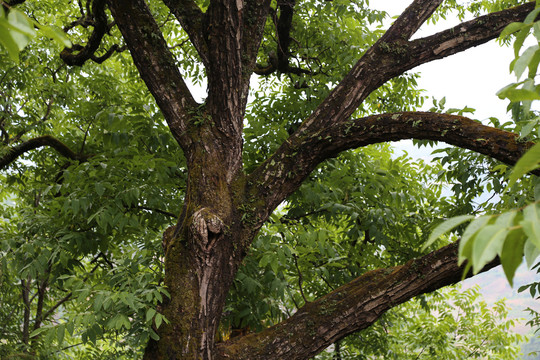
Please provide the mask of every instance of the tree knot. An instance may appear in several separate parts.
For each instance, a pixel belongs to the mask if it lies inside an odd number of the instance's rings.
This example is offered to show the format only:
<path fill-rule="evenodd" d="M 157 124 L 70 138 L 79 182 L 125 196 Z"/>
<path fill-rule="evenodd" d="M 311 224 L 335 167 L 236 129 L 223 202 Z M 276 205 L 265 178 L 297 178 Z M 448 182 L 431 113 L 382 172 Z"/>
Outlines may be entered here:
<path fill-rule="evenodd" d="M 203 251 L 207 252 L 211 250 L 219 236 L 222 234 L 225 227 L 223 221 L 215 214 L 207 208 L 201 208 L 193 214 L 190 229 L 192 233 L 197 240 L 198 244 Z"/>

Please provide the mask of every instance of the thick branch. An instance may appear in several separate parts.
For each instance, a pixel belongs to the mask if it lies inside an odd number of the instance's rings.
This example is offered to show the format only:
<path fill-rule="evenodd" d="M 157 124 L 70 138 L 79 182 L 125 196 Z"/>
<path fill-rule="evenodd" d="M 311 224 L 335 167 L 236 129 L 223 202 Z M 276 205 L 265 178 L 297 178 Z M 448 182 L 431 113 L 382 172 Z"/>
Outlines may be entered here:
<path fill-rule="evenodd" d="M 298 188 L 302 182 L 317 165 L 324 160 L 335 156 L 343 151 L 376 143 L 412 139 L 440 141 L 486 155 L 508 164 L 514 164 L 525 151 L 532 146 L 532 142 L 521 142 L 516 134 L 483 125 L 479 122 L 464 117 L 446 114 L 419 112 L 400 113 L 376 115 L 333 125 L 309 136 L 291 138 L 251 175 L 251 182 L 258 185 L 256 197 L 265 199 L 265 205 L 260 208 L 259 217 L 263 222 L 269 214 L 265 208 L 272 209 Z"/>
<path fill-rule="evenodd" d="M 397 39 L 408 40 L 435 11 L 444 0 L 415 0 L 412 4 L 408 6 L 402 14 L 398 18 L 384 35 L 383 40 Z"/>
<path fill-rule="evenodd" d="M 190 139 L 185 134 L 188 122 L 191 117 L 190 113 L 199 106 L 193 98 L 180 73 L 173 57 L 161 32 L 144 0 L 117 0 L 108 2 L 110 9 L 132 55 L 133 60 L 148 88 L 156 100 L 165 117 L 173 135 L 179 144 L 185 149 L 190 143 Z"/>
<path fill-rule="evenodd" d="M 266 19 L 269 13 L 271 0 L 258 0 L 256 1 L 247 1 L 245 5 L 246 7 L 245 13 L 246 17 L 244 24 L 242 43 L 243 51 L 245 55 L 243 59 L 244 63 L 244 68 L 250 73 L 256 68 L 255 64 L 259 47 L 261 43 Z"/>
<path fill-rule="evenodd" d="M 460 281 L 464 270 L 457 265 L 458 244 L 454 243 L 420 258 L 410 261 L 404 265 L 391 268 L 371 271 L 315 301 L 307 304 L 291 317 L 282 323 L 258 333 L 234 339 L 219 347 L 221 359 L 248 359 L 252 360 L 291 359 L 308 359 L 321 351 L 326 347 L 352 333 L 369 327 L 386 311 L 414 297 Z M 483 271 L 498 265 L 498 261 L 493 261 Z"/>
<path fill-rule="evenodd" d="M 13 147 L 7 150 L 7 153 L 0 157 L 0 170 L 4 169 L 18 157 L 31 150 L 44 146 L 49 146 L 53 148 L 63 156 L 73 160 L 86 161 L 88 156 L 77 154 L 59 140 L 49 135 L 43 136 L 31 139 Z"/>
<path fill-rule="evenodd" d="M 277 52 L 278 62 L 277 66 L 280 71 L 288 69 L 289 61 L 289 48 L 291 41 L 290 33 L 292 28 L 292 23 L 294 11 L 295 0 L 283 0 L 278 3 L 280 11 L 280 15 L 276 25 L 278 47 L 277 45 Z"/>
<path fill-rule="evenodd" d="M 421 64 L 445 57 L 479 45 L 496 38 L 509 23 L 521 21 L 534 9 L 536 3 L 532 2 L 520 6 L 479 17 L 475 19 L 461 24 L 453 28 L 446 30 L 425 38 L 415 40 L 410 43 L 410 51 L 415 57 L 406 63 L 408 69 L 415 67 Z"/>
<path fill-rule="evenodd" d="M 208 21 L 208 27 L 206 36 L 208 45 L 210 62 L 206 68 L 208 81 L 208 97 L 206 103 L 206 111 L 213 124 L 213 137 L 220 138 L 219 145 L 222 149 L 214 149 L 222 153 L 230 152 L 227 156 L 232 168 L 239 168 L 241 160 L 243 121 L 249 87 L 250 69 L 244 68 L 245 54 L 243 48 L 244 40 L 244 25 L 246 13 L 244 6 L 245 1 L 213 0 L 210 4 L 206 14 Z"/>

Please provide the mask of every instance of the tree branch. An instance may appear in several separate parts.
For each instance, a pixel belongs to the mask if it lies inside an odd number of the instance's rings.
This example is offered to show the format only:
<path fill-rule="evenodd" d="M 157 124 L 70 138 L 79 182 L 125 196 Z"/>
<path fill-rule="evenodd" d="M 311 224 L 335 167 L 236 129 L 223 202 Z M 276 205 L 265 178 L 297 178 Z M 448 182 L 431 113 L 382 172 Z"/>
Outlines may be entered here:
<path fill-rule="evenodd" d="M 401 266 L 371 271 L 315 301 L 307 304 L 297 311 L 292 317 L 277 325 L 258 333 L 236 338 L 219 346 L 220 359 L 248 359 L 252 360 L 291 359 L 304 359 L 313 356 L 328 346 L 354 332 L 367 328 L 388 310 L 418 295 L 430 292 L 445 286 L 460 282 L 464 268 L 457 265 L 458 243 L 454 243 L 420 258 L 412 260 Z M 481 271 L 489 270 L 500 263 L 496 259 Z"/>
<path fill-rule="evenodd" d="M 247 96 L 249 89 L 249 77 L 251 70 L 244 72 L 243 66 L 244 62 L 242 58 L 244 54 L 243 45 L 245 13 L 244 1 L 213 0 L 207 10 L 208 26 L 207 40 L 209 52 L 210 63 L 207 68 L 208 88 L 208 95 L 207 104 L 211 118 L 221 132 L 228 135 L 227 137 L 234 140 L 236 144 L 240 143 L 243 130 L 243 124 L 242 120 L 247 102 Z"/>
<path fill-rule="evenodd" d="M 73 160 L 86 161 L 89 156 L 77 154 L 59 140 L 49 135 L 34 138 L 8 149 L 6 154 L 0 156 L 0 170 L 4 169 L 18 157 L 31 150 L 44 146 L 49 146 L 53 148 L 63 156 Z"/>
<path fill-rule="evenodd" d="M 242 48 L 245 55 L 243 59 L 243 66 L 250 75 L 252 71 L 257 72 L 256 61 L 257 55 L 262 39 L 266 19 L 269 13 L 271 0 L 259 0 L 255 1 L 247 1 L 246 3 L 245 18 L 243 28 Z"/>
<path fill-rule="evenodd" d="M 276 25 L 277 39 L 277 54 L 278 62 L 277 67 L 280 71 L 288 69 L 289 63 L 289 48 L 291 41 L 290 33 L 292 28 L 292 22 L 296 0 L 283 0 L 278 2 L 278 6 L 280 11 L 280 15 Z"/>
<path fill-rule="evenodd" d="M 383 41 L 393 40 L 397 39 L 408 40 L 435 11 L 444 0 L 415 0 L 412 4 L 408 6 L 400 16 L 396 20 L 386 33 L 382 37 Z"/>
<path fill-rule="evenodd" d="M 514 164 L 533 143 L 520 141 L 517 134 L 483 125 L 479 122 L 461 116 L 423 112 L 405 112 L 400 113 L 375 115 L 330 126 L 309 136 L 299 137 L 292 137 L 282 146 L 250 176 L 250 181 L 256 188 L 256 197 L 264 200 L 264 205 L 258 209 L 258 219 L 265 221 L 273 209 L 300 186 L 302 182 L 317 165 L 324 160 L 335 156 L 343 151 L 376 143 L 409 139 L 440 141 L 486 155 L 508 164 Z M 540 174 L 538 170 L 534 174 Z"/>
<path fill-rule="evenodd" d="M 21 295 L 24 306 L 24 310 L 22 332 L 22 344 L 29 345 L 30 323 L 30 313 L 31 309 L 30 306 L 31 300 L 29 299 L 30 289 L 30 284 L 31 280 L 28 276 L 28 280 L 21 279 Z"/>
<path fill-rule="evenodd" d="M 509 23 L 521 21 L 534 9 L 536 3 L 532 2 L 509 9 L 479 17 L 473 20 L 462 23 L 455 27 L 438 33 L 431 36 L 415 40 L 410 43 L 410 50 L 414 57 L 407 65 L 408 70 L 421 64 L 445 57 L 479 45 L 496 38 Z"/>
<path fill-rule="evenodd" d="M 60 56 L 66 64 L 80 66 L 93 57 L 100 45 L 103 37 L 108 30 L 107 17 L 105 10 L 106 0 L 94 0 L 92 3 L 92 24 L 94 28 L 88 42 L 84 47 L 80 45 L 75 45 L 71 48 L 66 48 L 61 52 Z M 75 51 L 79 51 L 76 54 Z"/>
<path fill-rule="evenodd" d="M 185 133 L 192 112 L 198 107 L 183 79 L 165 40 L 148 7 L 144 0 L 117 0 L 109 2 L 109 7 L 132 55 L 134 62 L 138 69 L 140 74 L 164 115 L 173 135 L 179 144 L 185 149 L 191 142 Z"/>
<path fill-rule="evenodd" d="M 294 12 L 294 8 L 296 4 L 296 0 L 282 0 L 277 3 L 280 14 L 279 18 L 275 20 L 277 44 L 277 52 L 272 51 L 269 55 L 269 64 L 266 66 L 256 65 L 254 72 L 259 75 L 268 75 L 278 71 L 281 73 L 294 74 L 312 74 L 312 72 L 298 67 L 291 66 L 289 62 L 290 58 L 290 54 L 289 47 L 292 39 L 290 35 L 292 28 L 292 24 Z"/>

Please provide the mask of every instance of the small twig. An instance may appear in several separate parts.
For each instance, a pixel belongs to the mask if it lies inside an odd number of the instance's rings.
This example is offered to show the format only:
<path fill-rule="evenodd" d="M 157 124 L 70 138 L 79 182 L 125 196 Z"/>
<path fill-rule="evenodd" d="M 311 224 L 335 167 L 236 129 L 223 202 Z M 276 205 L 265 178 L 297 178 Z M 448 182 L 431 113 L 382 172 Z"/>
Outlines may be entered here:
<path fill-rule="evenodd" d="M 303 276 L 299 268 L 297 260 L 298 256 L 295 254 L 293 254 L 294 263 L 298 273 L 298 282 L 300 293 L 305 303 L 306 303 L 310 302 L 307 300 L 303 290 Z"/>

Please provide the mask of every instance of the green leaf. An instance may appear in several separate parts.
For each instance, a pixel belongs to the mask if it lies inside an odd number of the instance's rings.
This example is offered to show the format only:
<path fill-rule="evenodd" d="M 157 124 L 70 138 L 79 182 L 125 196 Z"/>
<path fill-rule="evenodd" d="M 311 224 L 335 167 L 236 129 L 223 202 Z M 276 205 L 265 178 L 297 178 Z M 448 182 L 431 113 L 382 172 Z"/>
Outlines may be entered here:
<path fill-rule="evenodd" d="M 514 168 L 509 178 L 509 181 L 507 189 L 510 189 L 516 182 L 520 178 L 527 173 L 539 167 L 540 165 L 540 142 L 531 148 L 519 159 Z"/>
<path fill-rule="evenodd" d="M 163 319 L 163 315 L 159 313 L 157 313 L 155 317 L 155 325 L 157 329 L 159 328 L 162 323 Z"/>
<path fill-rule="evenodd" d="M 63 46 L 68 48 L 72 47 L 72 43 L 71 42 L 66 35 L 62 30 L 56 27 L 52 26 L 45 26 L 37 24 L 38 28 L 39 28 L 41 33 L 46 36 L 50 38 L 59 44 Z"/>
<path fill-rule="evenodd" d="M 539 121 L 537 117 L 536 119 L 529 121 L 523 126 L 520 132 L 520 138 L 524 138 L 530 134 L 535 128 L 538 124 Z"/>
<path fill-rule="evenodd" d="M 95 311 L 100 311 L 102 307 L 103 303 L 105 299 L 105 295 L 101 293 L 100 293 L 96 295 L 94 299 L 94 303 L 93 307 Z"/>
<path fill-rule="evenodd" d="M 479 230 L 474 241 L 472 255 L 473 269 L 474 273 L 478 273 L 485 265 L 496 257 L 501 251 L 506 237 L 509 231 L 507 227 L 493 224 L 495 225 L 488 225 Z"/>
<path fill-rule="evenodd" d="M 503 39 L 510 35 L 522 29 L 527 25 L 520 22 L 513 22 L 515 23 L 511 23 L 504 28 L 499 37 L 501 39 Z"/>
<path fill-rule="evenodd" d="M 58 326 L 56 334 L 57 334 L 57 336 L 58 344 L 61 346 L 63 342 L 65 333 L 66 325 L 67 324 L 63 323 Z"/>
<path fill-rule="evenodd" d="M 540 51 L 536 51 L 533 57 L 529 63 L 529 71 L 528 76 L 529 78 L 533 78 L 535 77 L 538 70 L 538 67 L 540 63 Z"/>
<path fill-rule="evenodd" d="M 498 97 L 502 99 L 506 98 L 513 102 L 525 101 L 532 100 L 540 100 L 540 95 L 536 92 L 531 90 L 523 89 L 510 89 L 504 90 L 504 89 L 497 93 Z"/>
<path fill-rule="evenodd" d="M 149 331 L 150 336 L 153 340 L 158 341 L 160 338 L 158 334 L 154 331 L 151 328 Z"/>
<path fill-rule="evenodd" d="M 514 220 L 518 214 L 518 210 L 512 210 L 514 211 L 510 211 L 503 213 L 496 217 L 495 224 L 499 226 L 508 227 L 510 227 L 514 225 Z"/>
<path fill-rule="evenodd" d="M 146 313 L 146 321 L 148 322 L 153 318 L 156 313 L 156 310 L 152 308 L 149 308 Z"/>
<path fill-rule="evenodd" d="M 514 64 L 513 69 L 514 73 L 515 73 L 517 78 L 519 79 L 523 73 L 528 67 L 534 56 L 540 48 L 537 44 L 526 49 L 522 55 L 518 57 Z"/>
<path fill-rule="evenodd" d="M 73 335 L 74 329 L 74 325 L 75 325 L 73 321 L 69 321 L 66 325 L 66 328 L 68 332 L 72 337 Z"/>
<path fill-rule="evenodd" d="M 32 23 L 34 22 L 28 18 L 25 14 L 21 12 L 16 9 L 10 9 L 7 19 L 10 26 L 14 30 L 29 37 L 35 36 L 35 32 Z"/>
<path fill-rule="evenodd" d="M 102 196 L 104 194 L 105 190 L 105 188 L 102 183 L 96 182 L 95 185 L 96 192 L 98 196 Z"/>
<path fill-rule="evenodd" d="M 526 262 L 528 267 L 530 268 L 534 265 L 536 260 L 540 254 L 540 248 L 538 248 L 529 238 L 525 243 L 524 250 Z"/>
<path fill-rule="evenodd" d="M 46 331 L 50 330 L 51 329 L 47 327 L 41 327 L 31 332 L 29 336 L 31 338 L 35 337 L 40 334 Z"/>
<path fill-rule="evenodd" d="M 10 31 L 0 22 L 0 42 L 6 49 L 11 59 L 12 60 L 17 63 L 19 62 L 19 48 L 17 44 L 11 35 Z"/>
<path fill-rule="evenodd" d="M 508 235 L 504 243 L 500 256 L 503 269 L 510 285 L 513 286 L 513 279 L 516 269 L 518 268 L 522 261 L 524 253 L 524 247 L 526 239 L 525 235 L 521 229 L 514 229 L 508 233 Z"/>
<path fill-rule="evenodd" d="M 472 257 L 474 238 L 477 232 L 488 223 L 488 221 L 493 217 L 485 215 L 478 218 L 474 220 L 468 225 L 463 234 L 460 240 L 459 247 L 459 255 L 458 264 L 461 265 L 464 261 L 468 259 L 472 259 Z"/>
<path fill-rule="evenodd" d="M 531 24 L 535 21 L 537 17 L 540 12 L 540 7 L 538 7 L 536 8 L 528 14 L 524 21 L 524 24 Z"/>
<path fill-rule="evenodd" d="M 526 24 L 528 25 L 523 26 L 521 30 L 516 34 L 516 38 L 513 45 L 514 49 L 514 53 L 515 57 L 519 57 L 519 52 L 525 40 L 529 34 L 529 32 L 532 26 L 531 24 Z"/>
<path fill-rule="evenodd" d="M 540 219 L 533 220 L 529 218 L 533 217 L 527 215 L 537 215 L 536 212 L 530 208 L 536 209 L 536 205 L 534 204 L 529 206 L 524 209 L 524 215 L 525 219 L 521 223 L 523 230 L 527 236 L 530 241 L 538 248 L 540 248 Z M 527 213 L 526 212 L 527 209 L 531 209 Z"/>
<path fill-rule="evenodd" d="M 427 242 L 423 245 L 422 250 L 423 251 L 437 240 L 439 237 L 455 228 L 460 225 L 475 218 L 471 215 L 463 215 L 461 216 L 453 217 L 443 222 L 436 227 L 430 235 Z"/>

